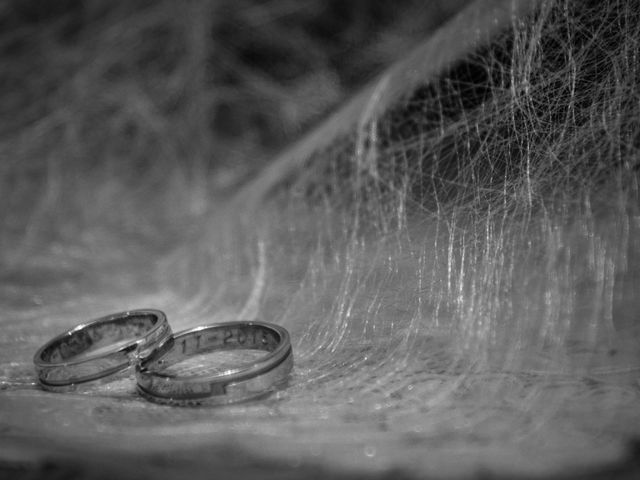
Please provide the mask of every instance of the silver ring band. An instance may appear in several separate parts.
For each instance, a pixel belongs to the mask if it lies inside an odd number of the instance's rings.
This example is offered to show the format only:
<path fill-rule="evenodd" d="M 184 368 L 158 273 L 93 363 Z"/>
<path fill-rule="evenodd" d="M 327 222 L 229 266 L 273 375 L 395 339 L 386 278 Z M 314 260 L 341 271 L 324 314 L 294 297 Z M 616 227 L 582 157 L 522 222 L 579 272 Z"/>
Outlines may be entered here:
<path fill-rule="evenodd" d="M 264 322 L 254 321 L 240 321 L 198 327 L 178 333 L 173 339 L 135 366 L 139 393 L 147 399 L 157 403 L 176 405 L 224 404 L 245 400 L 268 393 L 285 381 L 288 377 L 293 365 L 292 349 L 288 332 L 282 327 Z M 241 350 L 239 349 L 266 350 L 268 354 L 254 362 L 220 373 L 205 375 L 183 376 L 171 374 L 166 371 L 167 367 L 196 354 L 225 350 Z"/>
<path fill-rule="evenodd" d="M 163 312 L 156 310 L 133 310 L 105 316 L 78 326 L 50 340 L 37 351 L 33 359 L 39 383 L 44 389 L 54 391 L 74 390 L 78 385 L 114 376 L 158 348 L 172 336 L 172 331 Z"/>

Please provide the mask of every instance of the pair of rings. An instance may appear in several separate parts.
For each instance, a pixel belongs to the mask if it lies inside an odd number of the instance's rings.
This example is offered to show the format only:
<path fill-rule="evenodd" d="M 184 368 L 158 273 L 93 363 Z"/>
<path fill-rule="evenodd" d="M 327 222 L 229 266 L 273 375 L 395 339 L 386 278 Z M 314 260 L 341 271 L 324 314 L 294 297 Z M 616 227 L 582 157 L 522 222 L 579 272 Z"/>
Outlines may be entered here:
<path fill-rule="evenodd" d="M 245 400 L 266 394 L 285 382 L 294 364 L 289 334 L 283 327 L 260 321 L 241 321 L 215 324 L 193 328 L 174 335 L 164 313 L 158 310 L 133 310 L 106 316 L 76 327 L 50 340 L 35 353 L 34 362 L 39 384 L 48 391 L 70 391 L 89 383 L 112 380 L 134 369 L 138 392 L 147 399 L 157 403 L 175 405 L 222 404 Z M 167 368 L 193 355 L 223 350 L 261 350 L 269 352 L 255 361 L 219 373 L 196 375 L 180 375 L 168 372 Z"/>

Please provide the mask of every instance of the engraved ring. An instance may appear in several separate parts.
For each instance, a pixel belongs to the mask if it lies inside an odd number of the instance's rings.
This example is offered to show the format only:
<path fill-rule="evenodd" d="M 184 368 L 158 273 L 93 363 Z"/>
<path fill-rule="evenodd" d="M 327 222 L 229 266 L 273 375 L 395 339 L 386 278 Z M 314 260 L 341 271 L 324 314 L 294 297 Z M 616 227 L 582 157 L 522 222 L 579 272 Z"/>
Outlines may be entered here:
<path fill-rule="evenodd" d="M 176 405 L 224 404 L 250 399 L 268 393 L 287 380 L 293 365 L 292 349 L 288 332 L 280 326 L 258 321 L 238 321 L 197 327 L 179 333 L 159 349 L 136 365 L 136 375 L 139 393 L 147 399 L 157 403 Z M 167 372 L 167 367 L 194 355 L 216 351 L 237 350 L 267 350 L 266 355 L 251 363 L 212 374 L 188 375 L 178 375 Z"/>
<path fill-rule="evenodd" d="M 112 380 L 115 375 L 126 370 L 130 366 L 151 353 L 171 338 L 172 332 L 164 313 L 157 310 L 132 310 L 102 317 L 74 328 L 50 340 L 37 351 L 34 357 L 34 362 L 39 383 L 44 389 L 52 391 L 63 391 L 74 390 L 79 386 L 99 379 Z"/>

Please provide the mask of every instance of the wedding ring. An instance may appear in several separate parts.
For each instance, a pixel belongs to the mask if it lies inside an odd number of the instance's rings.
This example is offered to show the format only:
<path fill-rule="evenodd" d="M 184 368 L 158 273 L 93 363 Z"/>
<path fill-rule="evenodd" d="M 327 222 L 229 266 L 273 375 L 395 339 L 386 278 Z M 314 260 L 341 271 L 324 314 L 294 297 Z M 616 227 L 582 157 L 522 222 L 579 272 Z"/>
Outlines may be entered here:
<path fill-rule="evenodd" d="M 270 392 L 286 381 L 293 366 L 292 349 L 288 332 L 280 326 L 258 321 L 241 321 L 216 324 L 198 327 L 178 333 L 173 338 L 136 366 L 136 376 L 139 393 L 147 399 L 157 403 L 176 405 L 224 404 L 250 399 Z M 194 355 L 225 350 L 263 350 L 269 353 L 254 362 L 212 374 L 182 375 L 172 374 L 167 371 L 168 367 Z"/>
<path fill-rule="evenodd" d="M 79 385 L 101 379 L 111 378 L 131 365 L 149 354 L 171 338 L 172 332 L 164 313 L 157 310 L 133 310 L 105 316 L 78 326 L 52 339 L 39 349 L 34 356 L 34 362 L 39 383 L 45 390 L 58 391 L 73 390 Z"/>

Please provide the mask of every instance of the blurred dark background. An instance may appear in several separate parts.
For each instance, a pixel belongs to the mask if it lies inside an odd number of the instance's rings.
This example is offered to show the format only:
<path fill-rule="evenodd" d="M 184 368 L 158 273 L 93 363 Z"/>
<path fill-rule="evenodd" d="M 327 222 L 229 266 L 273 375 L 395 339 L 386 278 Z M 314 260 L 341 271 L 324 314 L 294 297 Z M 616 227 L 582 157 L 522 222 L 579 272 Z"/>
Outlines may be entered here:
<path fill-rule="evenodd" d="M 192 0 L 188 1 L 16 0 L 0 3 L 0 152 L 5 171 L 36 171 L 62 165 L 82 178 L 95 175 L 97 171 L 134 181 L 140 176 L 167 171 L 166 165 L 179 165 L 187 181 L 207 176 L 212 191 L 227 192 L 266 163 L 271 156 L 407 51 L 463 6 L 467 1 L 377 0 Z"/>

